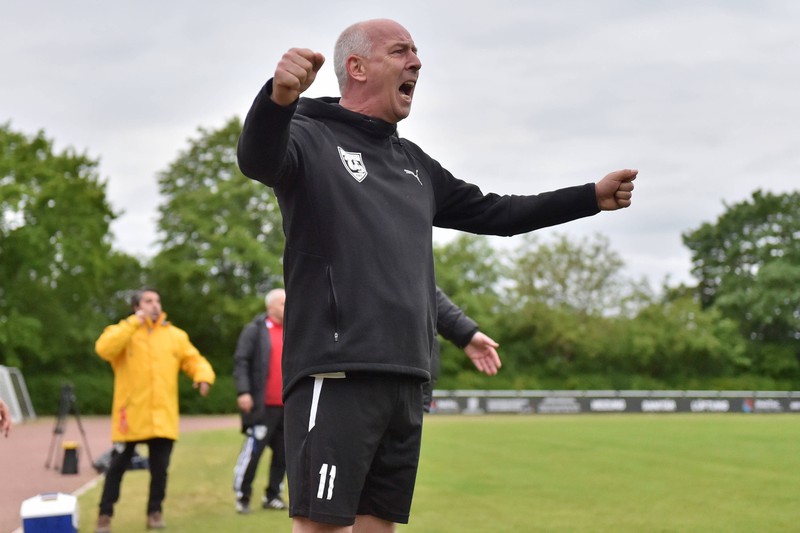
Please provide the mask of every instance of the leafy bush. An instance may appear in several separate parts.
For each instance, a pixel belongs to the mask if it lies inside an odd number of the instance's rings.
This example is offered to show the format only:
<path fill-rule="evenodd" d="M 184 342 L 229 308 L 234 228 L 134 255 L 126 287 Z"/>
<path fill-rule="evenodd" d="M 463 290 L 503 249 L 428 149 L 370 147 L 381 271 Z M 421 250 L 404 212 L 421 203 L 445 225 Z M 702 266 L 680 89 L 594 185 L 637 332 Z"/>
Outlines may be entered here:
<path fill-rule="evenodd" d="M 63 385 L 72 385 L 78 413 L 82 415 L 110 415 L 113 393 L 113 376 L 110 369 L 105 373 L 38 376 L 25 376 L 27 387 L 36 413 L 40 416 L 54 416 L 58 414 Z M 224 414 L 237 412 L 235 386 L 231 375 L 218 375 L 215 383 L 207 397 L 203 398 L 192 386 L 191 381 L 182 374 L 179 378 L 179 398 L 181 414 Z"/>

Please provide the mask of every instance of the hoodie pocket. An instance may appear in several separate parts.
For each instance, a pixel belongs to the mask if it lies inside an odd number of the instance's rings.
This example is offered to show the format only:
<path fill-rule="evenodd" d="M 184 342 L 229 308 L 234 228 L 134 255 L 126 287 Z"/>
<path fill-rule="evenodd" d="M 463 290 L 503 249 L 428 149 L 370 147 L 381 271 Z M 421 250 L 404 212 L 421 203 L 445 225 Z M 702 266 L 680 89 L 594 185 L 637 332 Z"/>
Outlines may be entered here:
<path fill-rule="evenodd" d="M 287 298 L 284 319 L 286 342 L 297 348 L 302 346 L 304 351 L 317 352 L 331 348 L 340 338 L 340 322 L 338 301 L 335 289 L 334 277 L 329 262 L 319 255 L 299 252 L 287 248 L 284 258 L 285 267 Z"/>
<path fill-rule="evenodd" d="M 338 306 L 334 281 L 333 276 L 332 269 L 329 264 L 326 268 L 326 273 L 329 289 L 329 308 L 333 325 L 333 336 L 334 342 L 338 342 L 339 338 L 339 321 Z"/>

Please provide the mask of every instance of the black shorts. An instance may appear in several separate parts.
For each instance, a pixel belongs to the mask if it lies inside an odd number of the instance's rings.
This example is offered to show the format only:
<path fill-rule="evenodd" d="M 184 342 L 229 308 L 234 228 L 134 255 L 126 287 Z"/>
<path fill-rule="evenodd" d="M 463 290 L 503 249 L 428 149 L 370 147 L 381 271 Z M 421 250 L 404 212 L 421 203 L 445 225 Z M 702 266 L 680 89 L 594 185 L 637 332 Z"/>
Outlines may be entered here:
<path fill-rule="evenodd" d="M 290 506 L 290 516 L 304 517 L 317 522 L 345 526 L 354 524 L 356 515 L 371 515 L 391 522 L 408 523 L 419 458 L 423 413 L 422 388 L 419 379 L 394 375 L 348 373 L 346 378 L 306 378 L 297 383 L 285 400 L 285 419 L 286 451 Z"/>

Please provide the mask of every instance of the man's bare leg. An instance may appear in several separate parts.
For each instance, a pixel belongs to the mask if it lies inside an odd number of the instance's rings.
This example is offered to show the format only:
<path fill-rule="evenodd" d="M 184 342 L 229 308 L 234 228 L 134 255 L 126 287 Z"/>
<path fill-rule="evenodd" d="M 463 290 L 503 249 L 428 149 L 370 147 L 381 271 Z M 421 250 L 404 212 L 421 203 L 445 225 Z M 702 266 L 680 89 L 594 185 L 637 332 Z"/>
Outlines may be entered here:
<path fill-rule="evenodd" d="M 302 517 L 292 517 L 292 533 L 353 533 L 353 526 L 339 526 L 321 523 Z"/>
<path fill-rule="evenodd" d="M 370 515 L 357 515 L 355 523 L 353 527 L 353 533 L 394 533 L 396 528 L 396 524 Z"/>
<path fill-rule="evenodd" d="M 354 526 L 336 526 L 313 521 L 302 517 L 294 517 L 292 533 L 395 533 L 395 523 L 380 519 L 370 515 L 357 515 Z"/>

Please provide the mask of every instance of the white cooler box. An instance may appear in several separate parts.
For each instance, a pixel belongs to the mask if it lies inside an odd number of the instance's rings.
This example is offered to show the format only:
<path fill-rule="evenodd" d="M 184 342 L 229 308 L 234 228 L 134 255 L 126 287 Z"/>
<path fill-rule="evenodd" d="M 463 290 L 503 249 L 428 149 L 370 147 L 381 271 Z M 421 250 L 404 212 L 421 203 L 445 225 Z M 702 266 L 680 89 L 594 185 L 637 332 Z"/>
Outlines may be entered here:
<path fill-rule="evenodd" d="M 62 493 L 45 493 L 23 501 L 20 511 L 24 533 L 78 533 L 78 516 L 77 497 Z"/>

